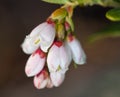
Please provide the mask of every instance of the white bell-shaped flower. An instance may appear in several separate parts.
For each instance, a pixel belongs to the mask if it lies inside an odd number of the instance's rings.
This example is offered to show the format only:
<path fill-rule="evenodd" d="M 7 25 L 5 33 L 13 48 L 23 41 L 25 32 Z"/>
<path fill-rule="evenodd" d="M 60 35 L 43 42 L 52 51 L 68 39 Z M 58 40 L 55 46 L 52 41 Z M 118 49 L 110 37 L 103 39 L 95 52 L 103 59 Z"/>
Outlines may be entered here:
<path fill-rule="evenodd" d="M 65 69 L 67 69 L 69 65 L 69 64 L 68 60 L 69 62 L 68 57 L 69 57 L 67 53 L 66 48 L 65 48 L 63 43 L 58 41 L 56 42 L 55 42 L 51 48 L 50 48 L 47 59 L 48 68 L 50 72 L 54 72 L 58 70 L 58 68 Z"/>
<path fill-rule="evenodd" d="M 46 24 L 45 22 L 46 26 L 44 26 L 40 33 L 39 37 L 40 39 L 40 48 L 45 52 L 47 52 L 49 47 L 52 45 L 55 37 L 55 32 L 56 34 L 55 29 L 55 28 L 53 24 L 50 24 L 46 22 Z"/>
<path fill-rule="evenodd" d="M 39 47 L 39 45 L 41 49 L 45 52 L 47 52 L 48 49 L 52 44 L 54 40 L 55 36 L 55 28 L 53 24 L 54 23 L 43 22 L 45 23 L 43 23 L 39 25 L 35 28 L 34 28 L 30 34 L 26 36 L 25 40 L 24 41 L 21 46 L 22 46 L 23 51 L 27 54 L 31 54 L 31 53 L 35 52 L 35 49 L 36 51 Z"/>
<path fill-rule="evenodd" d="M 43 68 L 45 64 L 45 58 L 46 60 L 45 53 L 43 52 L 39 49 L 37 50 L 36 51 L 36 52 L 31 55 L 28 60 L 25 67 L 25 72 L 28 77 L 30 77 L 38 74 Z"/>
<path fill-rule="evenodd" d="M 24 53 L 28 54 L 32 54 L 34 52 L 39 48 L 40 44 L 40 40 L 39 35 L 43 28 L 48 24 L 45 23 L 47 22 L 43 23 L 39 25 L 31 31 L 32 32 L 28 35 L 26 37 L 24 40 L 24 41 L 21 46 L 22 46 L 22 48 L 24 52 Z"/>
<path fill-rule="evenodd" d="M 68 36 L 68 38 L 67 42 L 71 50 L 73 59 L 76 64 L 82 64 L 86 63 L 86 56 L 83 50 L 79 41 L 73 36 Z"/>

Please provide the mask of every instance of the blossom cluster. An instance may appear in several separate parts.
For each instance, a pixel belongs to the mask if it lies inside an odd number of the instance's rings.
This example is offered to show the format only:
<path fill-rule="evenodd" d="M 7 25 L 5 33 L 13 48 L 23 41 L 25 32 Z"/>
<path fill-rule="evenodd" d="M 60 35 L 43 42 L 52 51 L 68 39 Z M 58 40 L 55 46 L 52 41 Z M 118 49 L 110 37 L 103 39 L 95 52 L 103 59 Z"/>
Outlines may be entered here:
<path fill-rule="evenodd" d="M 77 64 L 84 64 L 86 61 L 86 56 L 83 50 L 79 41 L 73 34 L 73 27 L 70 21 L 71 17 L 70 15 L 72 11 L 71 10 L 70 8 L 66 9 L 67 8 L 61 8 L 57 10 L 56 10 L 45 22 L 39 25 L 35 28 L 33 29 L 29 35 L 27 35 L 22 44 L 22 48 L 25 54 L 30 54 L 30 57 L 29 57 L 25 67 L 25 72 L 28 77 L 34 77 L 34 85 L 37 89 L 41 89 L 46 87 L 48 88 L 57 87 L 61 85 L 65 78 L 65 75 L 67 71 L 72 60 Z"/>

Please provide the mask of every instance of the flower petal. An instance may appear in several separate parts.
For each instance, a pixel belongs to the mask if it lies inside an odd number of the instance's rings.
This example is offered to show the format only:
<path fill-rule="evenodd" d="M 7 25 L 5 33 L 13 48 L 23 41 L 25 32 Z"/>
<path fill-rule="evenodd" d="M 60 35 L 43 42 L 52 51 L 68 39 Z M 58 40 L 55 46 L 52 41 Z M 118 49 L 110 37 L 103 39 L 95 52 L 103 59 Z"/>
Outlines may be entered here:
<path fill-rule="evenodd" d="M 33 29 L 29 35 L 27 35 L 22 45 L 22 47 L 23 51 L 27 54 L 31 54 L 32 53 L 37 49 L 38 49 L 40 41 L 39 35 L 42 30 L 46 27 L 47 23 L 48 22 L 45 22 L 39 25 L 35 28 Z"/>
<path fill-rule="evenodd" d="M 69 64 L 69 60 L 68 57 L 70 56 L 68 56 L 66 48 L 65 49 L 64 45 L 62 45 L 59 50 L 60 50 L 60 54 L 59 52 L 60 56 L 59 59 L 60 57 L 60 65 L 61 69 L 65 69 L 68 68 Z"/>
<path fill-rule="evenodd" d="M 34 43 L 36 42 L 34 41 L 39 40 L 38 37 L 31 38 L 28 34 L 28 37 L 27 35 L 24 41 L 21 46 L 23 51 L 25 52 L 23 53 L 30 54 L 31 54 L 36 51 L 37 48 L 38 50 L 39 45 Z"/>
<path fill-rule="evenodd" d="M 82 57 L 80 59 L 79 64 L 81 64 L 81 65 L 86 63 L 86 55 L 84 51 L 82 50 L 84 49 L 81 49 Z"/>
<path fill-rule="evenodd" d="M 59 48 L 55 45 L 53 45 L 50 49 L 48 54 L 47 59 L 48 68 L 50 72 L 56 71 L 58 68 L 60 63 L 59 52 Z"/>
<path fill-rule="evenodd" d="M 39 73 L 43 68 L 45 64 L 45 57 L 43 58 L 42 59 L 39 53 L 35 53 L 37 54 L 32 54 L 29 58 L 26 64 L 25 68 L 25 72 L 28 77 L 34 76 L 35 75 Z"/>
<path fill-rule="evenodd" d="M 67 63 L 69 66 L 72 60 L 72 53 L 70 48 L 67 42 L 65 42 L 65 48 L 67 53 L 68 59 L 68 63 Z"/>
<path fill-rule="evenodd" d="M 76 64 L 82 64 L 86 63 L 86 56 L 81 46 L 79 41 L 78 40 L 74 38 L 73 40 L 68 42 L 68 46 L 69 45 L 72 52 L 73 59 Z"/>
<path fill-rule="evenodd" d="M 48 49 L 52 44 L 54 40 L 55 36 L 55 26 L 54 28 L 53 24 L 47 24 L 45 28 L 46 29 L 43 29 L 40 33 L 40 38 L 41 42 L 40 45 L 41 49 L 45 52 L 47 52 Z"/>
<path fill-rule="evenodd" d="M 35 37 L 39 35 L 42 30 L 43 32 L 43 29 L 45 29 L 47 25 L 47 22 L 45 22 L 40 24 L 32 30 L 30 34 L 30 37 Z"/>
<path fill-rule="evenodd" d="M 53 85 L 57 87 L 61 85 L 64 80 L 65 76 L 66 75 L 60 72 L 51 72 L 50 75 L 51 80 L 52 80 Z"/>
<path fill-rule="evenodd" d="M 42 72 L 38 75 L 35 76 L 33 80 L 34 81 L 34 85 L 37 89 L 41 89 L 45 88 L 48 82 L 48 74 L 47 77 L 45 73 L 47 72 L 42 71 L 44 72 Z"/>

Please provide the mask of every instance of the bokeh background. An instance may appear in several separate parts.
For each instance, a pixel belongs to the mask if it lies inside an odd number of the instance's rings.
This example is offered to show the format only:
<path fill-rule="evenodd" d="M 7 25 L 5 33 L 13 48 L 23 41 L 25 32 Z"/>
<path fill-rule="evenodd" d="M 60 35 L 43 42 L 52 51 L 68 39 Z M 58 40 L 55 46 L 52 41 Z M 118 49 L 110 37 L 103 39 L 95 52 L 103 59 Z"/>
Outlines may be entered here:
<path fill-rule="evenodd" d="M 67 73 L 66 78 L 64 82 L 60 87 L 51 89 L 47 89 L 37 90 L 33 85 L 32 78 L 27 78 L 24 72 L 24 69 L 27 59 L 29 56 L 23 53 L 20 46 L 24 39 L 26 35 L 30 33 L 31 30 L 39 24 L 45 21 L 46 19 L 55 9 L 60 7 L 59 5 L 55 5 L 46 3 L 39 0 L 0 0 L 0 97 L 120 97 L 120 38 L 110 38 L 95 42 L 96 43 L 89 44 L 87 41 L 88 36 L 98 31 L 105 26 L 111 22 L 104 17 L 105 11 L 106 13 L 107 8 L 103 8 L 99 6 L 88 7 L 82 8 L 77 7 L 75 10 L 73 19 L 75 24 L 75 32 L 82 44 L 87 56 L 87 64 L 80 66 L 75 70 L 72 63 L 69 70 Z"/>

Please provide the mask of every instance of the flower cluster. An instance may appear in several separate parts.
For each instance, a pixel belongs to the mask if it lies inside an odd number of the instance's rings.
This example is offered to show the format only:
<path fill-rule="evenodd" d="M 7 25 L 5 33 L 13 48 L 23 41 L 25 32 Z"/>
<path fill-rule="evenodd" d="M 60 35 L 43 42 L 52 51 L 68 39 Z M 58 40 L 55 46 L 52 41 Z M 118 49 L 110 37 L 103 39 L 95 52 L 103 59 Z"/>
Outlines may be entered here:
<path fill-rule="evenodd" d="M 58 9 L 54 12 L 52 14 L 47 20 L 47 21 L 39 25 L 35 28 L 32 31 L 29 35 L 27 35 L 22 45 L 22 47 L 23 51 L 27 54 L 31 54 L 31 55 L 28 60 L 25 67 L 25 72 L 28 77 L 34 77 L 34 86 L 39 89 L 46 88 L 44 87 L 51 88 L 54 86 L 57 87 L 61 85 L 61 84 L 64 80 L 66 72 L 69 68 L 69 66 L 72 60 L 77 64 L 84 64 L 86 61 L 86 56 L 81 46 L 79 41 L 77 40 L 73 34 L 74 29 L 71 17 L 72 15 L 72 8 L 70 7 L 66 7 L 68 8 L 62 8 Z"/>

